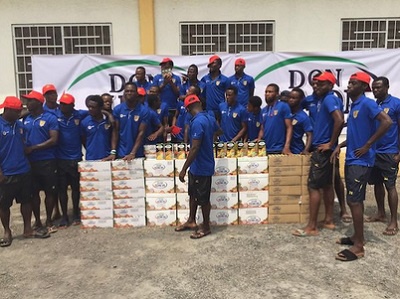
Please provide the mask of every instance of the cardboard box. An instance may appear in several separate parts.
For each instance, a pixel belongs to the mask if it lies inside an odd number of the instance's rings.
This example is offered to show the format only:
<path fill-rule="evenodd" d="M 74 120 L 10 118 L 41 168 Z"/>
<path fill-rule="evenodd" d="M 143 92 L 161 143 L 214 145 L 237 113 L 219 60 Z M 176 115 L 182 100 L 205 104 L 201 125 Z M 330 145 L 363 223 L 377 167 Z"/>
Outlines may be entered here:
<path fill-rule="evenodd" d="M 288 214 L 272 215 L 270 214 L 268 218 L 268 223 L 272 224 L 285 223 L 299 223 L 300 221 L 300 216 L 297 212 L 296 214 Z"/>
<path fill-rule="evenodd" d="M 212 179 L 211 192 L 236 192 L 238 191 L 237 186 L 237 176 L 235 175 L 229 175 L 227 176 L 213 176 Z"/>
<path fill-rule="evenodd" d="M 300 204 L 302 197 L 303 196 L 295 195 L 279 195 L 277 196 L 269 196 L 269 205 L 284 205 L 289 204 L 291 205 L 296 204 Z"/>
<path fill-rule="evenodd" d="M 240 209 L 247 208 L 263 208 L 268 207 L 269 201 L 269 195 L 268 191 L 254 191 L 252 192 L 240 192 L 239 195 L 239 207 Z"/>
<path fill-rule="evenodd" d="M 269 185 L 272 186 L 296 186 L 301 185 L 301 176 L 270 176 L 269 179 Z"/>
<path fill-rule="evenodd" d="M 239 225 L 244 225 L 263 224 L 267 224 L 268 222 L 268 208 L 248 208 L 244 209 L 240 209 L 238 210 L 239 220 Z"/>
<path fill-rule="evenodd" d="M 112 192 L 114 200 L 127 199 L 142 199 L 144 200 L 145 195 L 145 191 L 144 186 L 143 188 L 129 189 L 113 190 Z"/>
<path fill-rule="evenodd" d="M 102 161 L 82 161 L 78 163 L 78 171 L 81 172 L 110 172 L 111 169 L 110 162 Z"/>
<path fill-rule="evenodd" d="M 257 191 L 268 190 L 269 182 L 268 174 L 242 174 L 244 175 L 239 175 L 239 191 Z"/>
<path fill-rule="evenodd" d="M 145 183 L 146 196 L 151 193 L 175 193 L 175 183 L 174 178 L 146 178 Z"/>
<path fill-rule="evenodd" d="M 305 175 L 301 176 L 301 185 L 306 186 L 308 185 L 308 175 Z"/>
<path fill-rule="evenodd" d="M 139 189 L 143 189 L 144 187 L 144 180 L 142 179 L 135 179 L 133 180 L 122 180 L 112 181 L 112 189 L 115 190 L 120 190 Z"/>
<path fill-rule="evenodd" d="M 297 203 L 298 204 L 279 205 L 270 205 L 269 208 L 269 214 L 272 215 L 291 214 L 299 214 L 300 212 L 300 205 Z"/>
<path fill-rule="evenodd" d="M 106 171 L 108 172 L 81 172 L 80 175 L 80 181 L 102 181 L 102 182 L 111 180 L 111 176 L 110 171 Z"/>
<path fill-rule="evenodd" d="M 90 210 L 104 210 L 113 209 L 113 200 L 111 199 L 107 200 L 103 200 L 87 201 L 80 201 L 80 209 L 81 211 Z"/>
<path fill-rule="evenodd" d="M 213 209 L 237 209 L 238 207 L 238 193 L 231 193 L 233 192 L 228 193 L 222 192 L 224 193 L 211 193 L 210 197 L 211 207 Z"/>
<path fill-rule="evenodd" d="M 187 174 L 184 179 L 185 179 L 185 182 L 181 182 L 177 176 L 175 180 L 176 193 L 182 193 L 187 194 L 188 192 L 188 179 L 189 181 Z"/>
<path fill-rule="evenodd" d="M 300 223 L 307 223 L 309 220 L 309 213 L 305 214 L 301 214 L 299 215 L 300 217 Z M 317 220 L 318 222 L 323 221 L 325 217 L 325 213 L 324 212 L 320 213 L 322 212 L 318 213 Z"/>
<path fill-rule="evenodd" d="M 128 162 L 120 159 L 118 160 L 111 161 L 111 169 L 112 171 L 127 170 L 143 170 L 143 158 L 137 158 Z"/>
<path fill-rule="evenodd" d="M 113 226 L 113 219 L 82 219 L 81 222 L 82 223 L 81 226 L 82 229 L 101 228 L 112 228 Z"/>
<path fill-rule="evenodd" d="M 147 222 L 147 226 L 176 226 L 177 215 L 175 210 L 167 210 L 163 211 L 147 211 L 146 215 Z"/>
<path fill-rule="evenodd" d="M 144 169 L 145 177 L 174 177 L 174 161 L 170 160 L 145 160 L 144 163 Z"/>
<path fill-rule="evenodd" d="M 305 195 L 309 195 L 309 192 L 307 184 L 305 185 L 301 185 L 301 191 L 302 193 L 300 194 Z"/>
<path fill-rule="evenodd" d="M 210 215 L 210 224 L 213 225 L 237 225 L 238 223 L 238 211 L 235 209 L 223 209 L 225 210 L 219 209 L 214 209 L 216 210 L 211 210 Z"/>
<path fill-rule="evenodd" d="M 302 155 L 269 155 L 269 163 L 270 167 L 292 166 L 302 166 L 303 162 L 302 161 Z"/>
<path fill-rule="evenodd" d="M 81 192 L 92 191 L 103 191 L 101 192 L 107 191 L 111 191 L 111 181 L 80 181 L 80 190 Z"/>
<path fill-rule="evenodd" d="M 189 217 L 189 209 L 179 209 L 181 210 L 177 210 L 177 225 L 181 225 L 187 222 Z M 203 223 L 203 219 L 201 207 L 198 207 L 196 214 L 196 223 L 199 224 Z"/>
<path fill-rule="evenodd" d="M 145 208 L 143 207 L 139 208 L 135 208 L 121 209 L 114 209 L 113 212 L 114 219 L 119 218 L 132 218 L 138 216 L 145 216 Z"/>
<path fill-rule="evenodd" d="M 269 167 L 269 175 L 272 176 L 301 176 L 302 174 L 302 167 L 300 166 L 288 166 L 276 167 L 272 167 L 270 164 Z"/>
<path fill-rule="evenodd" d="M 190 198 L 188 194 L 186 193 L 176 193 L 176 200 L 177 210 L 181 210 L 180 209 L 184 210 L 188 210 L 190 207 Z"/>
<path fill-rule="evenodd" d="M 113 195 L 111 191 L 91 191 L 87 192 L 81 192 L 80 195 L 80 201 L 85 201 L 104 200 L 108 200 L 113 198 Z"/>
<path fill-rule="evenodd" d="M 174 194 L 167 194 L 169 195 L 163 194 L 155 195 L 151 194 L 147 194 L 146 197 L 146 209 L 149 210 L 176 210 L 177 207 L 176 202 L 176 195 Z"/>
<path fill-rule="evenodd" d="M 251 158 L 246 157 L 242 158 L 238 158 L 238 171 L 239 175 L 242 174 L 257 174 L 268 173 L 268 157 L 261 157 Z"/>
<path fill-rule="evenodd" d="M 81 219 L 112 219 L 113 217 L 113 210 L 111 209 L 107 209 L 105 210 L 81 210 Z"/>
<path fill-rule="evenodd" d="M 121 209 L 140 208 L 145 208 L 145 202 L 144 198 L 137 198 L 135 199 L 132 198 L 128 199 L 121 199 L 113 200 L 113 208 L 116 209 Z"/>
<path fill-rule="evenodd" d="M 237 162 L 236 158 L 216 158 L 215 161 L 215 171 L 214 175 L 217 176 L 236 175 L 237 173 Z"/>
<path fill-rule="evenodd" d="M 302 155 L 302 165 L 305 166 L 310 166 L 311 162 L 311 154 L 307 155 Z"/>
<path fill-rule="evenodd" d="M 124 180 L 131 180 L 142 179 L 143 181 L 144 175 L 143 169 L 139 170 L 135 169 L 130 169 L 132 170 L 122 170 L 112 171 L 111 173 L 111 177 L 113 181 Z"/>
<path fill-rule="evenodd" d="M 146 219 L 145 214 L 141 214 L 143 215 L 137 215 L 133 217 L 129 218 L 115 218 L 114 221 L 114 228 L 125 228 L 142 227 L 146 225 Z"/>
<path fill-rule="evenodd" d="M 307 166 L 303 165 L 302 168 L 302 176 L 306 176 L 308 177 L 309 175 L 310 167 L 308 164 Z"/>
<path fill-rule="evenodd" d="M 270 186 L 269 189 L 269 195 L 272 196 L 291 195 L 296 195 L 300 196 L 302 193 L 302 189 L 300 185 L 296 186 Z"/>

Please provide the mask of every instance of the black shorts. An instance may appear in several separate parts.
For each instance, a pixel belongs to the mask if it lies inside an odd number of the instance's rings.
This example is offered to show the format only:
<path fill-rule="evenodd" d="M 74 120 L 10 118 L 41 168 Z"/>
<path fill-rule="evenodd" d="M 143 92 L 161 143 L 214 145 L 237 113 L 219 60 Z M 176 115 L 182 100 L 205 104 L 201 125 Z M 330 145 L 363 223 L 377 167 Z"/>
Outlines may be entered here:
<path fill-rule="evenodd" d="M 211 176 L 201 176 L 193 175 L 189 170 L 188 178 L 189 176 L 188 187 L 188 194 L 195 199 L 198 205 L 202 206 L 207 204 L 210 203 L 211 183 Z"/>
<path fill-rule="evenodd" d="M 60 191 L 65 189 L 66 190 L 68 185 L 75 188 L 78 183 L 78 190 L 79 188 L 79 184 L 80 174 L 78 171 L 78 164 L 81 160 L 57 160 L 58 183 L 58 188 Z"/>
<path fill-rule="evenodd" d="M 30 171 L 28 173 L 10 176 L 7 176 L 5 182 L 0 184 L 0 207 L 3 211 L 9 209 L 12 205 L 14 198 L 16 202 L 22 204 L 31 202 L 32 196 L 32 177 Z"/>
<path fill-rule="evenodd" d="M 331 150 L 326 151 L 322 152 L 316 150 L 312 154 L 310 162 L 310 170 L 308 180 L 308 187 L 312 189 L 320 189 L 327 186 L 332 185 L 333 175 L 333 165 L 330 161 L 330 159 L 332 152 Z"/>
<path fill-rule="evenodd" d="M 46 193 L 57 192 L 57 183 L 58 179 L 57 172 L 57 160 L 44 160 L 42 161 L 31 162 L 32 173 L 33 191 L 35 195 L 42 190 L 46 192 Z"/>
<path fill-rule="evenodd" d="M 396 183 L 397 176 L 398 170 L 398 163 L 394 159 L 395 154 L 389 154 L 378 153 L 376 156 L 375 163 L 370 176 L 368 183 L 372 185 L 379 183 L 383 183 L 386 187 L 386 188 L 390 188 L 395 187 Z"/>
<path fill-rule="evenodd" d="M 360 203 L 365 200 L 366 186 L 370 176 L 372 168 L 371 167 L 356 165 L 345 165 L 345 178 L 347 194 L 346 198 L 348 203 Z"/>

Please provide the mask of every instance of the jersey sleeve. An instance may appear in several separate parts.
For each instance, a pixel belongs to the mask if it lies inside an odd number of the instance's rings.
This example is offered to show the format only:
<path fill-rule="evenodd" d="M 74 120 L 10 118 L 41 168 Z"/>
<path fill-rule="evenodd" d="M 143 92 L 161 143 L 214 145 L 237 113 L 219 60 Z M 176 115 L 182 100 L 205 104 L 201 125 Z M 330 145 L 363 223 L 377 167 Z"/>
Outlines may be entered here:
<path fill-rule="evenodd" d="M 371 119 L 375 119 L 378 114 L 383 111 L 377 104 L 376 102 L 368 99 L 364 99 L 369 101 L 367 106 L 368 108 L 368 115 Z"/>
<path fill-rule="evenodd" d="M 309 116 L 304 113 L 304 120 L 302 124 L 304 132 L 313 132 L 313 127 L 311 123 L 311 121 L 309 117 Z"/>
<path fill-rule="evenodd" d="M 59 129 L 59 127 L 57 119 L 55 116 L 51 115 L 51 117 L 49 117 L 49 130 L 53 130 L 58 131 Z"/>
<path fill-rule="evenodd" d="M 192 122 L 190 130 L 191 138 L 193 139 L 200 140 L 202 139 L 204 134 L 204 130 L 202 125 L 198 118 L 196 119 Z"/>
<path fill-rule="evenodd" d="M 241 121 L 242 122 L 248 123 L 247 122 L 248 114 L 246 109 L 242 106 L 241 109 L 240 113 Z"/>
<path fill-rule="evenodd" d="M 284 117 L 286 119 L 290 119 L 292 118 L 292 114 L 290 108 L 288 104 L 284 103 L 284 105 L 282 105 L 283 118 Z"/>

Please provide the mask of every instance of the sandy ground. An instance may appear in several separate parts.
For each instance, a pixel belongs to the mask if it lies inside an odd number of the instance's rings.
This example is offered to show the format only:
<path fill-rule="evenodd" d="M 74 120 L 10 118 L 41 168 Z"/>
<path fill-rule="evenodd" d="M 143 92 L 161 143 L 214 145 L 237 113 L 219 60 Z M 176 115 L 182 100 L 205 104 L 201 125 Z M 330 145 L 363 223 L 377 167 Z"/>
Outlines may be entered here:
<path fill-rule="evenodd" d="M 84 230 L 74 227 L 59 231 L 46 240 L 28 240 L 21 237 L 22 229 L 18 206 L 14 206 L 12 211 L 14 239 L 12 247 L 0 248 L 0 298 L 183 298 L 369 298 L 400 298 L 400 281 L 399 236 L 389 237 L 382 235 L 385 223 L 366 223 L 366 256 L 358 261 L 345 263 L 334 260 L 335 253 L 347 247 L 335 244 L 335 239 L 352 233 L 352 225 L 340 223 L 339 219 L 337 231 L 322 230 L 319 237 L 297 238 L 289 233 L 302 225 L 291 224 L 248 226 L 215 227 L 212 234 L 201 240 L 191 240 L 188 232 L 177 233 L 170 228 L 106 229 Z M 375 205 L 371 195 L 371 187 L 368 186 L 367 215 L 375 211 Z"/>

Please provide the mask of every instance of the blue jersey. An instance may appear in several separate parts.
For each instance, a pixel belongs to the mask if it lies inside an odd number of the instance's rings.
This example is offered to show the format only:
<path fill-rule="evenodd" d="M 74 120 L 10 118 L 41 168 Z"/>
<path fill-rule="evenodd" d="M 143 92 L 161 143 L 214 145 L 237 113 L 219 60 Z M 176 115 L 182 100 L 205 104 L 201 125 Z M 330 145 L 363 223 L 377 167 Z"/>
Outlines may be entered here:
<path fill-rule="evenodd" d="M 242 128 L 242 122 L 246 122 L 247 114 L 245 108 L 237 102 L 234 106 L 229 106 L 227 102 L 224 102 L 219 105 L 219 110 L 221 114 L 221 118 L 220 122 L 223 133 L 220 137 L 220 141 L 227 142 L 232 140 L 239 132 Z"/>
<path fill-rule="evenodd" d="M 43 112 L 40 116 L 34 117 L 30 114 L 24 119 L 24 126 L 26 133 L 26 146 L 30 147 L 34 145 L 40 144 L 50 139 L 50 131 L 58 131 L 59 129 L 57 118 L 51 113 L 47 112 Z M 31 152 L 28 157 L 31 162 L 47 160 L 56 159 L 56 154 L 57 146 L 53 146 L 42 150 L 36 150 Z"/>
<path fill-rule="evenodd" d="M 167 84 L 162 90 L 160 96 L 162 102 L 167 104 L 168 109 L 175 109 L 177 100 L 178 100 L 178 95 L 175 94 L 170 84 Z M 159 74 L 155 76 L 153 81 L 153 85 L 161 87 L 164 81 L 164 77 L 160 74 Z M 180 89 L 181 81 L 178 75 L 172 74 L 172 82 L 177 86 L 178 90 Z"/>
<path fill-rule="evenodd" d="M 149 81 L 145 80 L 144 81 L 144 82 L 135 81 L 135 83 L 138 88 L 140 87 L 145 89 L 146 91 L 147 92 L 150 88 L 152 85 Z"/>
<path fill-rule="evenodd" d="M 309 112 L 309 116 L 313 125 L 315 122 L 317 111 L 317 109 L 318 99 L 314 92 L 313 94 L 310 95 L 304 98 L 301 103 L 301 108 L 306 110 Z"/>
<path fill-rule="evenodd" d="M 232 86 L 236 87 L 238 91 L 237 99 L 238 103 L 245 107 L 247 107 L 247 106 L 251 91 L 254 91 L 255 87 L 255 83 L 254 78 L 244 73 L 242 77 L 239 78 L 235 75 L 232 76 L 228 78 L 228 82 L 227 87 Z"/>
<path fill-rule="evenodd" d="M 148 137 L 159 129 L 159 127 L 161 124 L 159 117 L 156 111 L 155 111 L 149 107 L 148 108 L 148 116 L 146 121 L 147 123 L 144 144 L 148 145 L 151 144 L 156 144 L 163 141 L 160 141 L 160 138 L 156 138 L 156 139 L 152 141 L 148 140 L 147 136 Z"/>
<path fill-rule="evenodd" d="M 225 75 L 220 74 L 213 80 L 209 73 L 200 80 L 205 84 L 204 91 L 204 95 L 206 99 L 206 109 L 209 110 L 219 111 L 219 104 L 225 102 L 225 92 L 227 87 L 228 79 Z"/>
<path fill-rule="evenodd" d="M 52 114 L 56 116 L 58 115 L 59 109 L 59 105 L 57 105 L 57 107 L 53 109 L 49 108 L 46 103 L 43 106 L 43 110 Z"/>
<path fill-rule="evenodd" d="M 181 87 L 180 88 L 180 95 L 186 95 L 188 91 L 191 86 L 198 86 L 200 89 L 200 93 L 202 94 L 204 90 L 205 84 L 204 82 L 197 80 L 198 81 L 194 84 L 188 80 L 185 81 L 187 82 L 182 83 Z"/>
<path fill-rule="evenodd" d="M 251 141 L 257 138 L 258 138 L 259 133 L 261 128 L 261 117 L 262 115 L 260 110 L 258 114 L 247 112 L 247 130 L 248 140 Z"/>
<path fill-rule="evenodd" d="M 189 114 L 184 106 L 184 103 L 181 101 L 179 101 L 176 108 L 178 113 L 179 113 L 176 122 L 176 126 L 182 129 L 180 132 L 176 137 L 179 141 L 183 141 L 184 139 L 185 120 L 186 116 L 191 114 Z"/>
<path fill-rule="evenodd" d="M 335 94 L 331 91 L 322 99 L 318 101 L 317 106 L 317 112 L 315 122 L 313 125 L 314 128 L 312 145 L 315 149 L 318 145 L 324 144 L 329 142 L 333 133 L 334 121 L 331 115 L 336 110 L 343 112 L 343 102 L 337 97 L 333 95 Z M 337 145 L 335 144 L 332 149 Z"/>
<path fill-rule="evenodd" d="M 293 154 L 299 154 L 304 151 L 305 145 L 303 141 L 303 137 L 306 132 L 312 132 L 313 128 L 309 117 L 304 111 L 300 110 L 294 114 L 293 115 L 292 126 L 293 124 L 293 134 L 291 142 L 290 149 Z"/>
<path fill-rule="evenodd" d="M 215 119 L 206 112 L 200 112 L 191 119 L 190 126 L 190 144 L 192 145 L 193 140 L 201 140 L 201 145 L 198 153 L 195 159 L 190 166 L 190 171 L 193 175 L 204 176 L 212 176 L 214 173 L 215 163 L 213 149 L 213 139 L 214 133 L 218 130 L 218 126 Z"/>
<path fill-rule="evenodd" d="M 291 112 L 288 104 L 284 102 L 278 101 L 272 106 L 267 106 L 262 109 L 261 115 L 261 119 L 264 129 L 264 133 L 263 138 L 266 143 L 266 151 L 274 153 L 282 152 L 286 141 L 286 119 L 291 119 Z"/>
<path fill-rule="evenodd" d="M 12 124 L 8 122 L 0 116 L 0 169 L 3 173 L 3 175 L 8 176 L 17 175 L 27 173 L 30 169 L 29 161 L 25 155 L 24 150 L 25 147 L 24 142 L 24 131 L 22 122 L 17 121 Z"/>
<path fill-rule="evenodd" d="M 373 144 L 367 153 L 358 158 L 355 155 L 355 150 L 360 148 L 365 145 L 365 144 L 375 132 L 375 118 L 382 110 L 378 106 L 375 101 L 364 96 L 361 96 L 358 100 L 352 103 L 348 118 L 347 135 L 346 165 L 360 165 L 362 166 L 373 167 L 375 159 L 375 144 Z"/>
<path fill-rule="evenodd" d="M 111 124 L 104 114 L 103 117 L 100 121 L 95 120 L 92 116 L 88 115 L 87 117 L 83 119 L 80 126 L 81 134 L 86 140 L 86 160 L 100 160 L 110 155 L 111 147 L 111 142 L 112 128 Z"/>
<path fill-rule="evenodd" d="M 67 118 L 59 109 L 57 112 L 57 117 L 59 128 L 59 135 L 56 155 L 57 159 L 70 160 L 81 160 L 82 156 L 82 151 L 80 123 L 87 115 L 89 113 L 85 111 L 80 111 L 74 110 L 71 116 Z"/>
<path fill-rule="evenodd" d="M 139 128 L 142 123 L 147 125 L 148 109 L 141 104 L 139 102 L 132 111 L 125 102 L 116 106 L 113 111 L 113 115 L 115 120 L 119 122 L 119 141 L 117 151 L 118 157 L 123 157 L 131 153 L 132 150 L 139 132 Z M 144 157 L 143 144 L 142 140 L 142 144 L 139 148 L 136 154 L 136 157 Z"/>
<path fill-rule="evenodd" d="M 398 136 L 399 132 L 398 128 L 400 123 L 400 99 L 389 95 L 386 99 L 379 103 L 378 104 L 387 115 L 391 118 L 393 123 L 389 129 L 376 143 L 376 153 L 388 153 L 397 154 L 399 151 L 399 138 Z M 377 128 L 379 126 L 379 122 L 377 120 L 376 124 Z"/>

